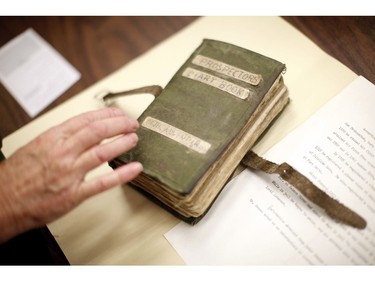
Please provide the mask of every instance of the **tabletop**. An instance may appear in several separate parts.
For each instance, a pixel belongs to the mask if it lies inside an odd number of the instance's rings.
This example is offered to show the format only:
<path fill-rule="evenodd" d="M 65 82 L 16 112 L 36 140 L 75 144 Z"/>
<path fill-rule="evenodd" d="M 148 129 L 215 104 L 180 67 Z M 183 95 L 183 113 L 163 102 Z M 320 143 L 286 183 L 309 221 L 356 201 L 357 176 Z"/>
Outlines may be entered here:
<path fill-rule="evenodd" d="M 19 34 L 31 27 L 38 33 L 71 63 L 82 75 L 80 80 L 39 114 L 39 116 L 62 103 L 111 73 L 183 28 L 199 17 L 193 16 L 102 16 L 88 17 L 66 16 L 24 16 L 20 17 L 8 16 L 1 16 L 0 21 L 0 47 Z M 309 17 L 289 16 L 283 18 L 297 28 L 330 55 L 337 59 L 359 75 L 363 76 L 375 84 L 375 21 L 375 17 L 334 16 L 330 17 Z M 4 138 L 32 120 L 22 108 L 0 83 L 0 137 Z"/>
<path fill-rule="evenodd" d="M 31 26 L 82 73 L 81 79 L 51 105 L 40 114 L 43 114 L 72 97 L 78 94 L 98 81 L 119 69 L 135 58 L 151 49 L 156 49 L 157 44 L 172 35 L 197 19 L 197 17 L 30 17 L 0 17 L 0 24 L 2 32 L 0 36 L 5 40 L 0 42 L 1 46 Z M 359 75 L 362 75 L 374 83 L 374 78 L 371 72 L 374 59 L 371 52 L 374 48 L 372 29 L 374 19 L 370 17 L 286 17 L 285 19 L 300 30 L 318 46 Z M 32 120 L 11 97 L 4 87 L 0 85 L 1 95 L 1 137 L 7 136 Z M 293 41 L 294 36 L 288 38 L 289 29 L 281 29 L 286 42 L 281 42 L 283 36 L 271 37 L 275 41 L 280 43 L 277 48 L 297 51 L 295 46 L 300 46 L 298 41 Z M 305 56 L 303 51 L 298 55 L 294 52 L 286 60 L 291 64 L 294 71 L 298 68 L 303 73 L 303 68 L 307 63 L 300 64 L 301 58 Z M 107 201 L 120 200 L 120 205 L 124 208 L 122 195 L 123 189 L 116 189 L 115 193 L 108 194 L 111 198 L 99 201 L 105 205 Z M 87 260 L 94 263 L 98 260 L 87 259 L 85 250 L 79 256 L 72 261 L 78 263 Z M 131 263 L 145 263 L 144 259 L 138 260 L 134 256 L 138 247 L 131 247 L 135 252 L 127 253 L 131 258 Z M 123 221 L 123 212 L 119 212 L 117 208 L 109 217 L 117 214 L 119 220 Z M 345 74 L 333 68 L 331 81 L 337 77 L 337 73 Z M 286 23 L 276 19 L 274 29 Z M 217 22 L 211 20 L 209 27 L 220 25 L 223 21 Z M 131 208 L 138 204 L 136 198 L 132 198 Z M 62 233 L 59 229 L 60 223 L 54 226 L 57 234 Z M 215 33 L 217 37 L 224 32 L 224 27 Z M 64 240 L 69 240 L 69 235 L 78 234 L 74 232 L 66 234 Z M 160 57 L 165 57 L 164 53 L 155 57 L 153 61 L 158 61 Z M 318 73 L 327 64 L 319 64 Z M 269 28 L 262 32 L 268 38 Z M 308 54 L 312 55 L 313 51 L 302 48 Z M 39 130 L 34 126 L 33 130 L 29 130 L 28 134 Z M 291 63 L 298 57 L 298 64 Z M 150 205 L 146 212 L 154 210 Z M 264 44 L 260 42 L 258 47 L 263 48 Z M 241 22 L 235 18 L 231 22 Z M 74 248 L 75 243 L 67 245 Z M 95 202 L 95 211 L 99 207 Z M 330 61 L 327 55 L 324 60 Z M 82 110 L 82 102 L 78 107 Z M 168 55 L 173 50 L 169 48 Z M 101 247 L 107 247 L 104 242 Z M 252 46 L 257 43 L 252 41 Z M 90 209 L 90 204 L 85 207 Z M 69 227 L 69 222 L 64 227 Z M 354 73 L 349 71 L 352 77 Z M 127 198 L 132 195 L 127 194 Z"/>

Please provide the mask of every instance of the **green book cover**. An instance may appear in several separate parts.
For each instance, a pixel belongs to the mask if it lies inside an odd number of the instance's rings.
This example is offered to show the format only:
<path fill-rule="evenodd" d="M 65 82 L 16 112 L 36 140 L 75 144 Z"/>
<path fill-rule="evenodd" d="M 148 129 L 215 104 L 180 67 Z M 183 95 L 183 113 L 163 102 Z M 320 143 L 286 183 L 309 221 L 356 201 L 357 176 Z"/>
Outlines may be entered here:
<path fill-rule="evenodd" d="M 200 179 L 214 162 L 219 158 L 245 125 L 258 106 L 285 69 L 285 65 L 275 60 L 252 51 L 220 41 L 205 39 L 176 73 L 161 93 L 151 104 L 139 118 L 140 127 L 137 133 L 139 137 L 139 143 L 133 150 L 117 158 L 115 163 L 125 163 L 136 160 L 142 163 L 144 167 L 143 175 L 153 180 L 172 192 L 182 196 L 190 194 Z"/>

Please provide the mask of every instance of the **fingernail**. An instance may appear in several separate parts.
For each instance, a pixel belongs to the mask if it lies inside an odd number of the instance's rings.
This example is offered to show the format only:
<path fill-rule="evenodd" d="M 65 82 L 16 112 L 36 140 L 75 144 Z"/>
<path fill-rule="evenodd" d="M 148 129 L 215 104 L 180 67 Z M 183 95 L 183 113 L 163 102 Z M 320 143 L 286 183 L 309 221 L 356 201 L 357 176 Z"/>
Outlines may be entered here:
<path fill-rule="evenodd" d="M 128 136 L 131 138 L 131 142 L 135 145 L 138 141 L 138 137 L 136 133 L 132 133 Z"/>
<path fill-rule="evenodd" d="M 143 171 L 143 165 L 139 162 L 133 162 L 133 166 L 134 170 L 142 172 L 140 171 Z"/>
<path fill-rule="evenodd" d="M 130 119 L 130 125 L 133 130 L 137 130 L 139 128 L 139 124 L 137 120 L 133 119 Z"/>

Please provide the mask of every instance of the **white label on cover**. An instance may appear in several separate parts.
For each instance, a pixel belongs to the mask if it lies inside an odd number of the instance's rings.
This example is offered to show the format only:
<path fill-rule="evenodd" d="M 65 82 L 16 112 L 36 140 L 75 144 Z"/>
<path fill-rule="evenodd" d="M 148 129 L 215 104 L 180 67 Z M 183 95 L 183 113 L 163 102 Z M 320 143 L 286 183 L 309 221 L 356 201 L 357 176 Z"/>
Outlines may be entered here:
<path fill-rule="evenodd" d="M 228 76 L 233 78 L 256 86 L 260 83 L 262 76 L 259 74 L 255 74 L 236 67 L 222 62 L 202 55 L 196 55 L 193 60 L 192 63 L 200 66 L 214 71 Z"/>
<path fill-rule="evenodd" d="M 203 154 L 207 152 L 211 146 L 211 144 L 197 137 L 175 127 L 157 119 L 148 116 L 143 122 L 142 126 L 151 130 L 167 137 L 195 151 Z"/>
<path fill-rule="evenodd" d="M 201 71 L 189 67 L 181 74 L 185 77 L 201 82 L 221 90 L 226 92 L 239 98 L 244 100 L 247 99 L 250 93 L 250 90 L 225 80 L 218 77 Z"/>

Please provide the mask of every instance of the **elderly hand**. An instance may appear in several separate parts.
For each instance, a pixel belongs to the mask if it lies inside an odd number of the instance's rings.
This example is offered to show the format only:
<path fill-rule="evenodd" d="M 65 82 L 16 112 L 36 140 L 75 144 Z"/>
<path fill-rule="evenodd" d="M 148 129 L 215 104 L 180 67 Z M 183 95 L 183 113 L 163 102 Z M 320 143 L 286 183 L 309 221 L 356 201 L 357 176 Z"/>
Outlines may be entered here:
<path fill-rule="evenodd" d="M 105 175 L 86 181 L 84 175 L 101 164 L 114 158 L 120 154 L 129 150 L 137 144 L 138 139 L 135 133 L 138 127 L 138 122 L 125 116 L 121 110 L 114 108 L 105 109 L 86 113 L 73 118 L 57 126 L 50 129 L 17 151 L 0 165 L 0 242 L 4 242 L 14 236 L 27 230 L 44 225 L 58 218 L 71 210 L 87 198 L 115 186 L 126 183 L 136 177 L 143 169 L 141 164 L 136 162 L 125 165 Z M 102 143 L 106 138 L 118 137 L 106 143 Z"/>

